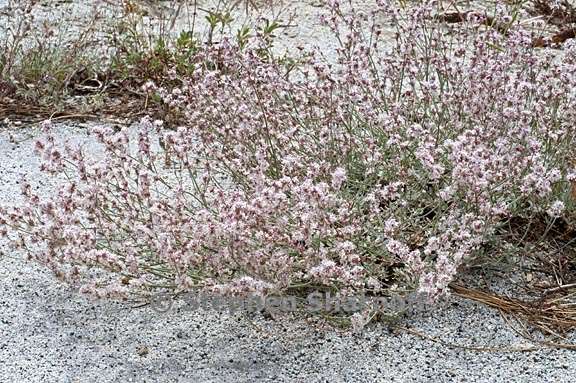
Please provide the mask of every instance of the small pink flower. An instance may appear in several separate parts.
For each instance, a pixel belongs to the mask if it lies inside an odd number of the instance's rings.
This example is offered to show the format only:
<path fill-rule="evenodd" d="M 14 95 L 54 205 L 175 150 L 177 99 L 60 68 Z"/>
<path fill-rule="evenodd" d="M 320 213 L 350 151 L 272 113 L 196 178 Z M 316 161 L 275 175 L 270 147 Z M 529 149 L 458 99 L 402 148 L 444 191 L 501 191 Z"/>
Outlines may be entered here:
<path fill-rule="evenodd" d="M 331 183 L 333 188 L 337 190 L 341 188 L 342 184 L 346 181 L 346 170 L 340 167 L 337 167 L 332 174 L 332 178 Z"/>
<path fill-rule="evenodd" d="M 547 211 L 548 214 L 553 217 L 557 217 L 561 216 L 565 209 L 565 204 L 561 201 L 557 200 L 552 203 Z"/>

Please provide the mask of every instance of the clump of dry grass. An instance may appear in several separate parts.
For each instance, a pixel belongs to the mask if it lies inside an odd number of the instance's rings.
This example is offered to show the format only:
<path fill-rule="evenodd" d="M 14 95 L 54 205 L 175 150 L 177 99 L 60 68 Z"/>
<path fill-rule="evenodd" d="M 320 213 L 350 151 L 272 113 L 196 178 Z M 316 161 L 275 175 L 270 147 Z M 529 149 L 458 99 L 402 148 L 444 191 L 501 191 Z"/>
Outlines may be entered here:
<path fill-rule="evenodd" d="M 451 288 L 455 295 L 478 302 L 487 306 L 498 310 L 504 315 L 514 317 L 531 326 L 539 330 L 544 334 L 560 338 L 568 332 L 576 329 L 576 292 L 570 292 L 576 285 L 566 286 L 563 288 L 555 289 L 548 294 L 546 294 L 537 299 L 531 301 L 527 301 L 477 289 L 469 288 L 456 284 L 452 284 Z"/>
<path fill-rule="evenodd" d="M 174 0 L 167 2 L 136 0 L 104 1 L 104 5 L 87 12 L 76 24 L 81 25 L 72 33 L 59 29 L 61 8 L 69 5 L 56 3 L 46 7 L 36 0 L 10 2 L 5 14 L 0 13 L 0 35 L 7 37 L 0 41 L 0 116 L 35 121 L 51 117 L 92 116 L 99 119 L 112 115 L 130 119 L 138 117 L 132 110 L 144 111 L 159 118 L 166 117 L 167 112 L 153 99 L 141 91 L 141 86 L 150 79 L 159 85 L 173 86 L 174 76 L 169 73 L 174 67 L 180 75 L 189 75 L 194 68 L 189 64 L 203 37 L 194 33 L 207 12 L 200 8 L 197 0 Z M 225 24 L 233 20 L 222 16 L 233 11 L 263 6 L 263 2 L 249 1 L 219 1 L 211 14 L 218 24 L 215 28 L 224 29 Z"/>
<path fill-rule="evenodd" d="M 520 249 L 522 261 L 516 269 L 503 274 L 505 285 L 511 287 L 505 295 L 496 293 L 487 288 L 466 286 L 462 283 L 454 283 L 450 285 L 452 293 L 460 297 L 477 302 L 500 312 L 508 324 L 519 334 L 533 342 L 552 347 L 576 349 L 576 345 L 566 343 L 566 335 L 576 329 L 576 231 L 566 219 L 547 221 L 544 216 L 528 219 L 517 217 L 510 220 L 504 229 L 510 233 L 505 239 Z M 512 274 L 518 274 L 520 282 L 512 282 L 510 278 Z M 545 338 L 532 335 L 535 331 Z M 576 188 L 572 188 L 572 194 L 575 199 L 574 192 Z M 512 325 L 513 320 L 518 326 Z"/>

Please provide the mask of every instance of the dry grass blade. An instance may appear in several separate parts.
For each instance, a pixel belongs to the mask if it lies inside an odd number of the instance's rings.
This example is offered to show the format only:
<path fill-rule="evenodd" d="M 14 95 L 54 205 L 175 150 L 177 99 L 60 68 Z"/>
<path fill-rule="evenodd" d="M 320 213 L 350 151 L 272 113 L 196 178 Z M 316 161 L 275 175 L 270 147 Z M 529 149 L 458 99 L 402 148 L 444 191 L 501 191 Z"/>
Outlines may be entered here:
<path fill-rule="evenodd" d="M 142 107 L 142 100 L 126 98 L 122 100 L 105 106 L 91 111 L 85 111 L 79 106 L 70 106 L 65 109 L 67 110 L 55 111 L 53 107 L 24 102 L 18 100 L 4 99 L 0 98 L 0 121 L 6 118 L 13 120 L 29 123 L 37 123 L 47 119 L 58 120 L 68 119 L 77 120 L 92 120 L 105 121 L 112 115 L 115 119 L 122 118 L 131 121 L 135 121 L 146 114 L 155 115 L 160 112 L 151 107 L 147 109 Z"/>
<path fill-rule="evenodd" d="M 576 329 L 576 307 L 573 300 L 574 294 L 565 293 L 566 289 L 556 291 L 565 295 L 545 295 L 539 299 L 532 301 L 524 301 L 499 295 L 494 293 L 465 287 L 452 283 L 451 288 L 455 295 L 484 304 L 485 305 L 499 310 L 504 317 L 512 317 L 518 319 L 519 321 L 539 330 L 542 334 L 552 336 L 556 338 L 564 339 L 563 334 Z M 525 330 L 519 334 L 530 340 L 551 347 L 556 347 L 572 349 L 576 349 L 576 345 L 537 340 L 529 336 Z"/>
<path fill-rule="evenodd" d="M 442 345 L 451 348 L 462 349 L 470 351 L 481 352 L 530 352 L 539 350 L 541 348 L 535 347 L 503 347 L 495 346 L 489 347 L 475 346 L 471 346 L 456 344 L 449 342 L 443 340 L 437 337 L 429 335 L 417 330 L 410 328 L 400 326 L 395 328 L 396 329 L 419 337 Z"/>

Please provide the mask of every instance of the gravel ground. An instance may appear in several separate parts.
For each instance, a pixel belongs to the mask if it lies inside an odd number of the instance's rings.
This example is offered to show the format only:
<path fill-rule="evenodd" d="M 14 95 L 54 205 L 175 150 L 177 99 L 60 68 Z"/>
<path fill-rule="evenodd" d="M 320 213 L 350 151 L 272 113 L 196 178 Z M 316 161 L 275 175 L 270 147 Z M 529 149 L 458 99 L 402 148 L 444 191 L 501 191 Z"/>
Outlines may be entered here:
<path fill-rule="evenodd" d="M 4 245 L 5 255 L 0 265 L 0 382 L 343 382 L 572 382 L 576 377 L 576 353 L 564 350 L 541 349 L 534 352 L 481 352 L 449 347 L 403 332 L 392 332 L 384 325 L 376 324 L 357 334 L 321 328 L 302 319 L 288 318 L 281 322 L 257 315 L 250 320 L 241 315 L 199 310 L 187 310 L 181 304 L 166 313 L 159 313 L 147 307 L 136 309 L 125 304 L 88 301 L 55 280 L 48 272 L 33 264 L 22 261 Z M 454 297 L 441 307 L 412 316 L 400 324 L 453 343 L 464 345 L 523 348 L 529 345 L 508 327 L 496 312 Z M 17 144 L 10 143 L 6 129 L 0 130 L 0 203 L 18 202 L 18 174 L 27 174 L 41 191 L 49 192 L 55 183 L 38 172 L 32 148 L 37 129 L 23 128 L 17 131 Z M 58 139 L 91 141 L 84 128 L 60 126 L 56 129 Z"/>
<path fill-rule="evenodd" d="M 374 325 L 357 334 L 319 328 L 301 319 L 292 318 L 276 321 L 257 316 L 249 320 L 242 316 L 212 311 L 191 311 L 180 305 L 165 313 L 159 313 L 149 308 L 136 309 L 124 304 L 88 301 L 58 282 L 44 269 L 21 260 L 4 244 L 0 243 L 4 253 L 0 266 L 0 382 L 314 382 L 572 382 L 576 377 L 576 352 L 542 348 L 533 352 L 480 352 L 446 346 L 405 332 L 392 332 L 384 325 Z M 453 297 L 446 304 L 431 311 L 412 316 L 400 324 L 454 344 L 503 348 L 522 348 L 530 345 L 506 325 L 497 313 L 479 305 Z M 32 149 L 37 130 L 28 127 L 18 130 L 17 144 L 10 143 L 7 130 L 3 127 L 0 131 L 0 203 L 13 203 L 19 200 L 18 176 L 25 173 L 38 189 L 49 194 L 56 182 L 39 173 Z M 313 27 L 312 13 L 314 5 L 299 9 L 302 17 L 296 29 L 288 29 L 287 49 L 304 42 L 314 44 L 320 40 Z M 92 142 L 82 127 L 69 127 L 62 125 L 57 128 L 57 137 Z"/>

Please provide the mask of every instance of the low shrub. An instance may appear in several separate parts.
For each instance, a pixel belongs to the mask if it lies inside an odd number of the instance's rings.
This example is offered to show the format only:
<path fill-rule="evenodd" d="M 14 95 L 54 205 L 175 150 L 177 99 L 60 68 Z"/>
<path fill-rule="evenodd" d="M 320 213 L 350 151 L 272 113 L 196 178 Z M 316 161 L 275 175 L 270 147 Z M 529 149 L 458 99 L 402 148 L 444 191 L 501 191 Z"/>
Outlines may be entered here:
<path fill-rule="evenodd" d="M 455 27 L 436 22 L 434 2 L 403 10 L 383 1 L 370 15 L 332 1 L 324 22 L 341 45 L 332 63 L 316 51 L 308 52 L 302 65 L 288 73 L 285 65 L 263 54 L 258 37 L 242 43 L 226 38 L 217 45 L 200 45 L 191 57 L 194 72 L 179 79 L 183 85 L 167 90 L 148 82 L 144 90 L 160 96 L 165 104 L 185 115 L 185 124 L 174 131 L 163 129 L 161 121 L 142 120 L 136 132 L 103 127 L 95 130 L 106 155 L 95 161 L 81 148 L 59 148 L 50 134 L 36 145 L 48 173 L 67 173 L 68 181 L 51 197 L 37 196 L 25 182 L 26 205 L 1 208 L 0 223 L 17 246 L 83 292 L 98 297 L 124 297 L 167 289 L 174 291 L 207 290 L 224 294 L 279 293 L 305 288 L 330 288 L 341 294 L 418 290 L 432 300 L 447 292 L 448 284 L 478 260 L 490 260 L 503 249 L 507 222 L 513 217 L 572 218 L 571 181 L 575 180 L 573 149 L 576 115 L 576 45 L 567 44 L 564 50 L 534 50 L 530 33 L 505 13 L 500 18 L 511 22 L 505 32 L 485 26 L 482 15 L 470 13 L 466 22 Z M 389 22 L 396 27 L 395 38 L 385 31 Z"/>

